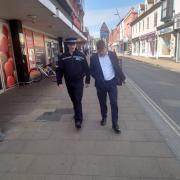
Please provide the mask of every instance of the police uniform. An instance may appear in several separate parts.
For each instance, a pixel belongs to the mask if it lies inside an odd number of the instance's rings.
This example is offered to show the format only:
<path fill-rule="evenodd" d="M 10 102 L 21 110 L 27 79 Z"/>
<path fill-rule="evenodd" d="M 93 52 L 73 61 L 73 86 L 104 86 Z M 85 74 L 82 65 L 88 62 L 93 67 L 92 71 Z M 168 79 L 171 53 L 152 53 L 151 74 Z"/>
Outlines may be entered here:
<path fill-rule="evenodd" d="M 58 64 L 56 70 L 57 83 L 58 85 L 62 84 L 62 79 L 64 75 L 64 77 L 65 81 L 68 92 L 69 95 L 73 104 L 74 110 L 74 114 L 75 124 L 76 126 L 79 122 L 79 127 L 75 126 L 80 129 L 83 118 L 82 107 L 82 102 L 81 104 L 83 93 L 83 89 L 84 83 L 83 78 L 84 80 L 84 76 L 86 76 L 85 81 L 86 85 L 90 83 L 90 73 L 88 64 L 85 55 L 77 50 L 75 50 L 72 55 L 68 52 L 66 52 L 59 57 Z M 76 39 L 74 38 L 68 38 L 67 40 L 66 38 L 66 43 L 76 43 Z"/>

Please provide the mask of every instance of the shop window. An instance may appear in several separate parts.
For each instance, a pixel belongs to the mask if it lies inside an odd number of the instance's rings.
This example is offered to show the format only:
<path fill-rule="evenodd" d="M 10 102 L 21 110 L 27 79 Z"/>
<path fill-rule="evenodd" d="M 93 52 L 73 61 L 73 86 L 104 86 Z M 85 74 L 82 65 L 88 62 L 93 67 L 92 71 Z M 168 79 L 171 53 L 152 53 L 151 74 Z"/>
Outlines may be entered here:
<path fill-rule="evenodd" d="M 162 52 L 161 52 L 163 56 L 169 56 L 170 54 L 170 50 L 171 52 L 170 48 L 171 38 L 171 34 L 165 34 L 167 35 L 162 35 L 161 40 L 162 38 Z"/>
<path fill-rule="evenodd" d="M 142 50 L 141 50 L 144 55 L 145 51 L 145 40 L 143 40 L 141 44 Z"/>

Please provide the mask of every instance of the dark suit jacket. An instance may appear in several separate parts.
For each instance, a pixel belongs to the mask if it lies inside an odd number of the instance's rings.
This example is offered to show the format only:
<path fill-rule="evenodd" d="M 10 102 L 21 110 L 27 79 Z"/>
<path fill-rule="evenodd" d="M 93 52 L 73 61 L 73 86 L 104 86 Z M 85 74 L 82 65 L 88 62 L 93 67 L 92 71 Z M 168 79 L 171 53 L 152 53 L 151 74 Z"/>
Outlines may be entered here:
<path fill-rule="evenodd" d="M 103 85 L 105 82 L 101 66 L 99 60 L 98 54 L 96 52 L 95 54 L 91 56 L 90 61 L 90 71 L 92 76 L 95 80 L 95 86 L 98 87 L 103 87 Z M 117 82 L 117 85 L 122 85 L 122 82 L 126 80 L 124 73 L 122 71 L 121 67 L 119 65 L 119 61 L 117 56 L 116 53 L 112 52 L 113 51 L 108 51 L 108 54 L 110 58 L 112 65 L 114 69 L 116 82 Z"/>

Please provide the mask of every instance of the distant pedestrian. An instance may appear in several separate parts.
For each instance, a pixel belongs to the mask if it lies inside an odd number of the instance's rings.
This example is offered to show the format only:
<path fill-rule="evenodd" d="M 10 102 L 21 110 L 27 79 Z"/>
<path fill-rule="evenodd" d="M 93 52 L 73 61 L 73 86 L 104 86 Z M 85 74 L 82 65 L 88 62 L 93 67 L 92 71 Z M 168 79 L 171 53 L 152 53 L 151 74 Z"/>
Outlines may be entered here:
<path fill-rule="evenodd" d="M 112 124 L 113 131 L 114 130 L 117 134 L 121 133 L 118 122 L 118 109 L 117 98 L 118 94 L 117 89 L 117 85 L 122 85 L 122 83 L 125 83 L 125 76 L 120 67 L 116 53 L 107 50 L 105 43 L 103 40 L 99 40 L 96 45 L 97 47 L 97 53 L 91 56 L 90 61 L 90 70 L 91 74 L 95 80 L 95 84 L 97 91 L 97 95 L 99 100 L 101 112 L 102 119 L 99 123 L 103 126 L 106 125 L 107 115 L 107 106 L 106 102 L 107 98 L 107 93 L 109 96 L 111 108 Z"/>
<path fill-rule="evenodd" d="M 77 50 L 76 45 L 77 39 L 73 37 L 66 39 L 66 43 L 68 48 L 68 51 L 63 54 L 59 57 L 58 64 L 56 71 L 57 81 L 57 85 L 61 87 L 62 85 L 62 80 L 63 76 L 64 76 L 67 89 L 70 97 L 73 104 L 74 110 L 74 114 L 75 126 L 77 129 L 81 128 L 82 120 L 83 122 L 82 101 L 84 82 L 84 76 L 86 76 L 85 82 L 87 88 L 90 83 L 90 73 L 88 64 L 86 58 L 84 54 Z"/>

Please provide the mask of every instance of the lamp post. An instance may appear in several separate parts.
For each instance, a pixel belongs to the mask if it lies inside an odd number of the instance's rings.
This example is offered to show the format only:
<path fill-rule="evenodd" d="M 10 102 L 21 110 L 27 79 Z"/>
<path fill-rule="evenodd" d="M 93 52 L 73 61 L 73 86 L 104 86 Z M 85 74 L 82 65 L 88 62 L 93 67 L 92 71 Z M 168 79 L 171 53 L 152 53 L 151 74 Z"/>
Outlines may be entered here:
<path fill-rule="evenodd" d="M 119 18 L 119 22 L 121 20 L 120 17 L 120 15 L 118 9 L 116 7 L 116 13 L 113 15 L 117 15 Z"/>

